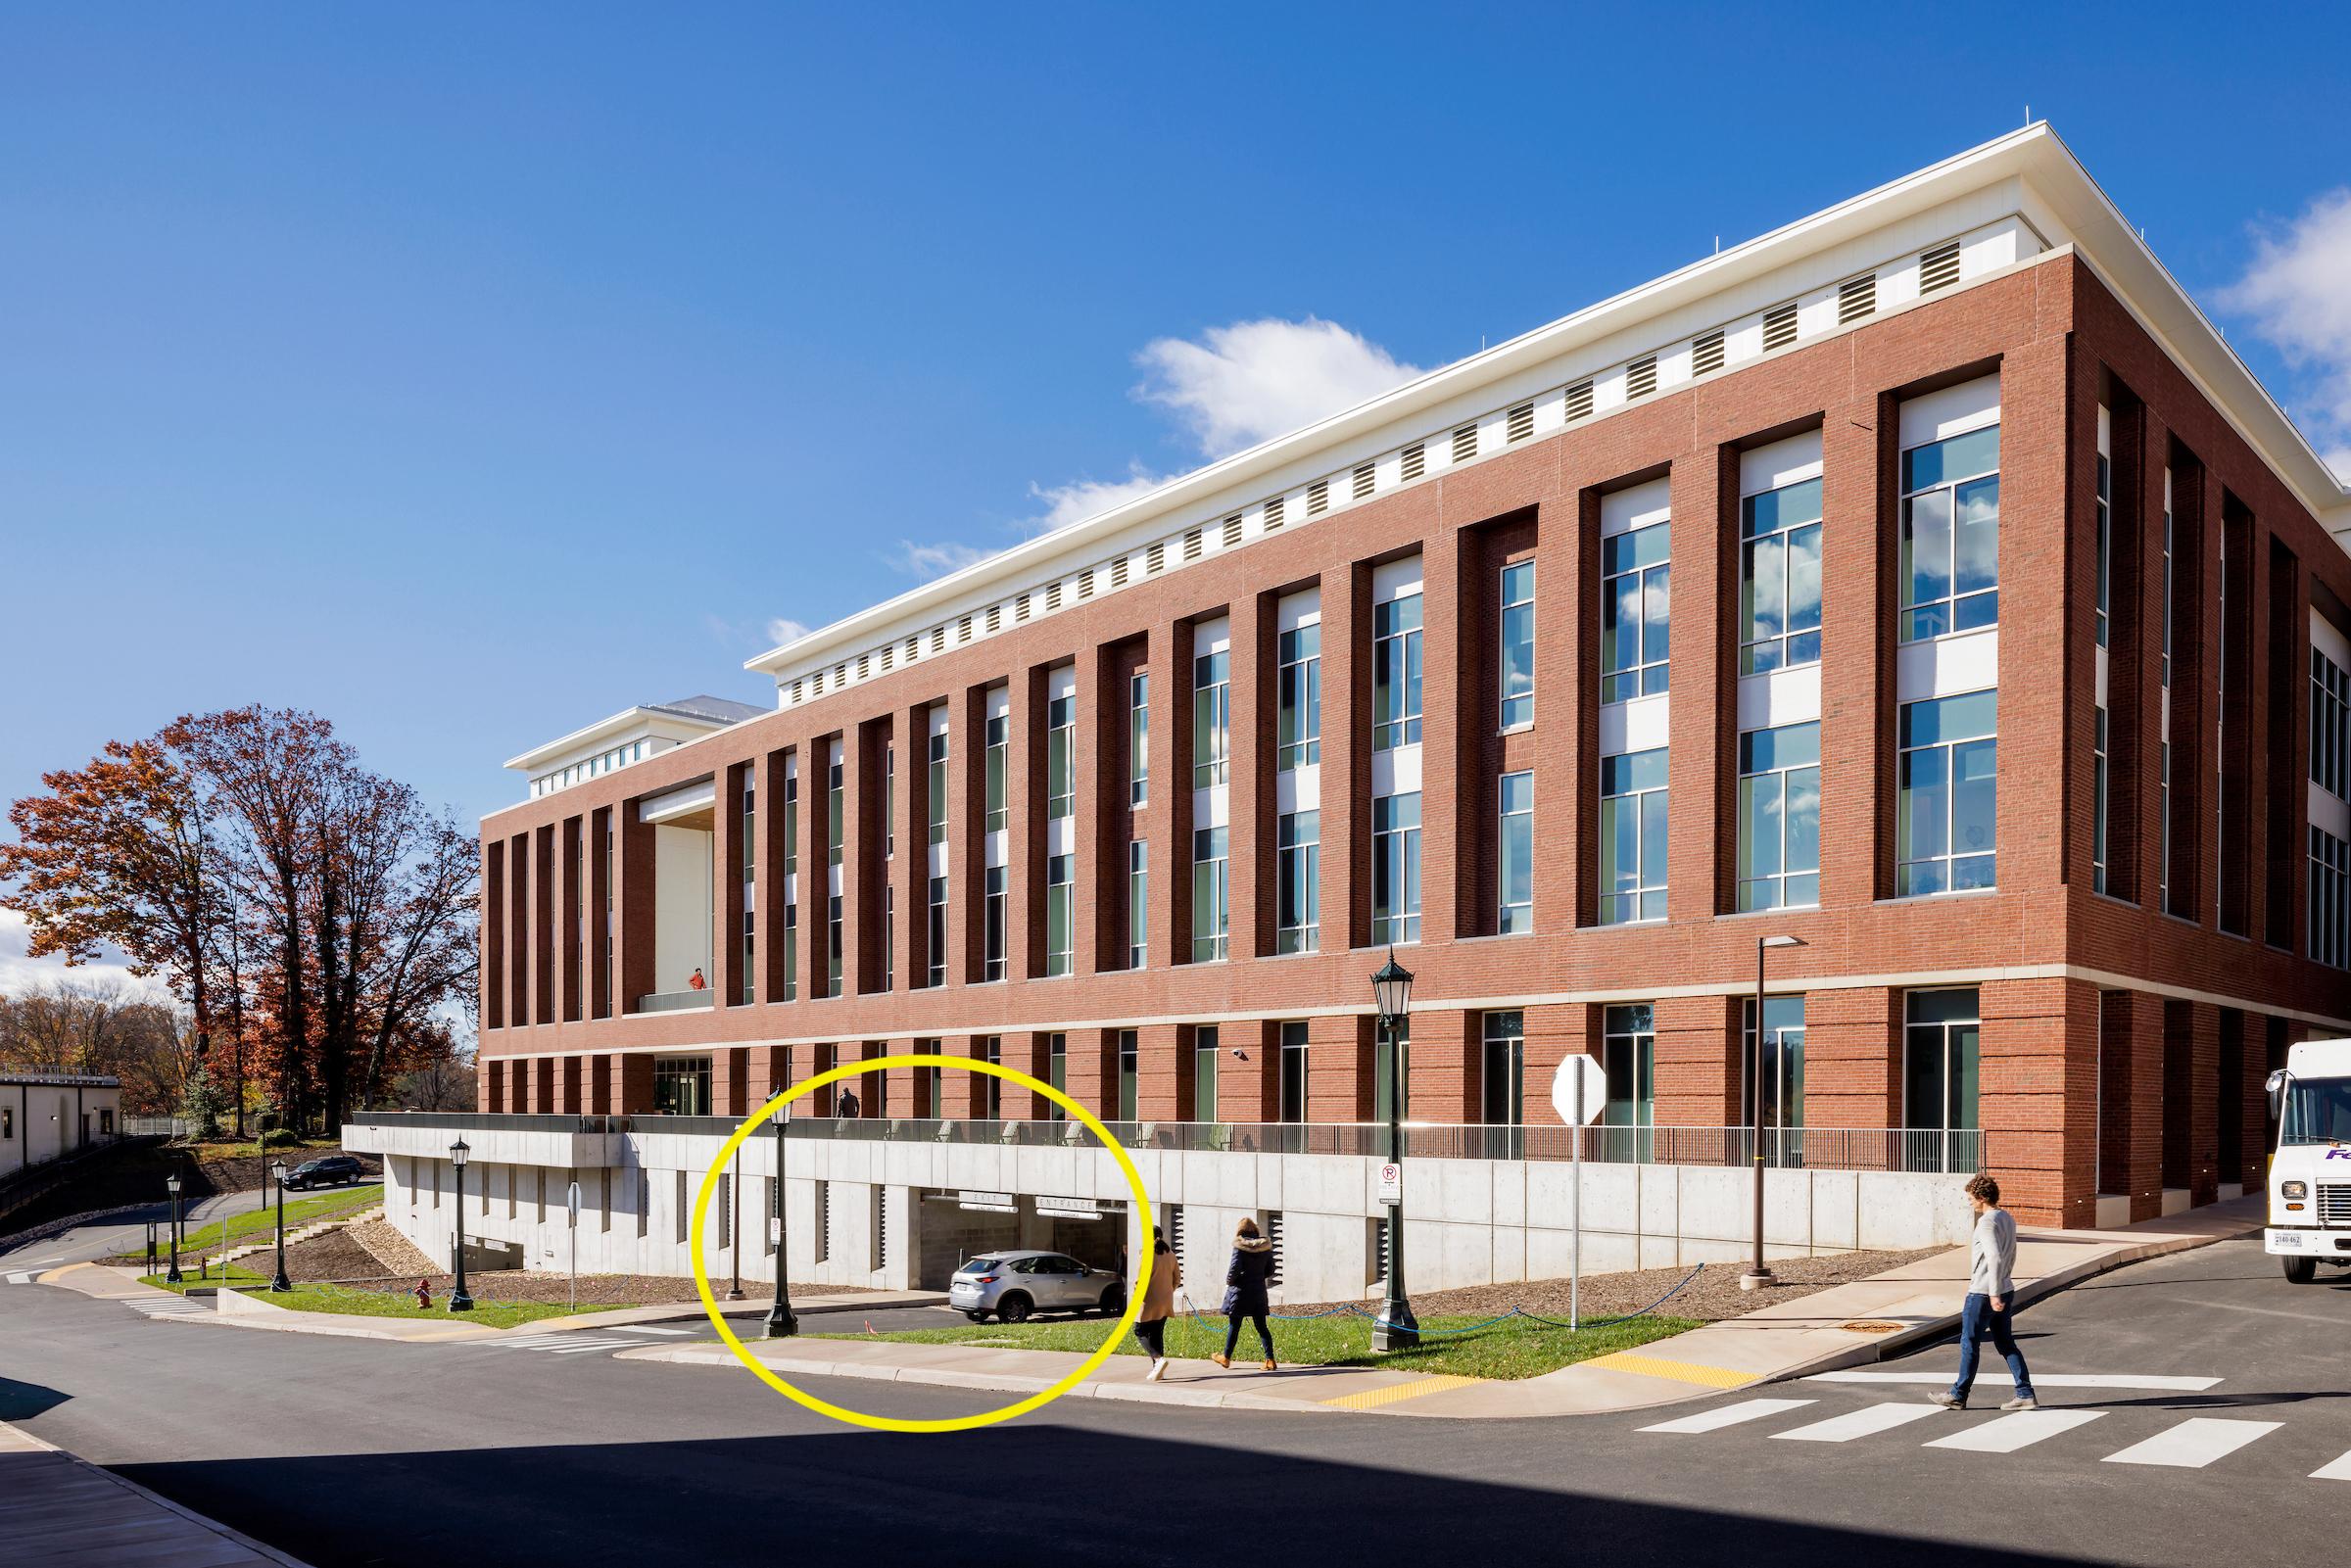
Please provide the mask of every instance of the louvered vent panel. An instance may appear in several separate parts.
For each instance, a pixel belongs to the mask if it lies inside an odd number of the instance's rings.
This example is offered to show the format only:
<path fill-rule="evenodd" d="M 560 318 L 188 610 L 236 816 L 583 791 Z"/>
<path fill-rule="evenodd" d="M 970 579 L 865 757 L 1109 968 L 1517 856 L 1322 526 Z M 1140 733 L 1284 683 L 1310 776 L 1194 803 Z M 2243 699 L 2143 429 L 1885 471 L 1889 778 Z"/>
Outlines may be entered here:
<path fill-rule="evenodd" d="M 1049 612 L 1061 609 L 1064 591 L 1060 582 L 1055 582 L 1047 586 L 1045 608 Z"/>
<path fill-rule="evenodd" d="M 1366 463 L 1357 466 L 1353 473 L 1352 498 L 1360 500 L 1372 495 L 1375 481 L 1375 464 Z"/>
<path fill-rule="evenodd" d="M 790 690 L 791 701 L 795 705 L 802 700 L 803 692 L 803 685 L 801 681 L 796 680 L 792 683 Z"/>
<path fill-rule="evenodd" d="M 833 683 L 836 688 L 844 687 L 847 683 L 847 666 L 845 661 L 835 666 L 833 673 Z"/>
<path fill-rule="evenodd" d="M 1629 401 L 1653 394 L 1656 385 L 1656 362 L 1655 355 L 1633 361 L 1626 369 L 1626 396 Z"/>
<path fill-rule="evenodd" d="M 1182 557 L 1186 562 L 1198 559 L 1202 551 L 1202 530 L 1196 527 L 1186 531 L 1182 537 Z"/>
<path fill-rule="evenodd" d="M 887 644 L 881 651 L 881 667 L 886 673 L 894 667 L 894 648 Z"/>
<path fill-rule="evenodd" d="M 1114 589 L 1121 588 L 1127 585 L 1128 578 L 1128 558 L 1121 555 L 1112 562 L 1111 585 Z"/>
<path fill-rule="evenodd" d="M 1088 567 L 1080 571 L 1078 581 L 1077 595 L 1080 600 L 1089 598 L 1094 591 L 1094 568 Z"/>
<path fill-rule="evenodd" d="M 958 636 L 958 641 L 969 641 L 974 634 L 974 618 L 968 614 L 959 617 Z"/>
<path fill-rule="evenodd" d="M 1725 340 L 1723 331 L 1717 330 L 1699 337 L 1693 345 L 1693 376 L 1702 376 L 1722 368 L 1725 360 Z"/>
<path fill-rule="evenodd" d="M 903 654 L 905 661 L 910 663 L 916 661 L 920 655 L 920 634 L 911 635 L 905 640 Z"/>
<path fill-rule="evenodd" d="M 819 670 L 812 676 L 813 688 L 813 694 L 820 697 L 825 691 L 825 673 Z"/>
<path fill-rule="evenodd" d="M 1459 464 L 1474 457 L 1477 451 L 1477 427 L 1473 424 L 1457 428 L 1452 435 L 1452 461 Z"/>
<path fill-rule="evenodd" d="M 1165 542 L 1153 542 L 1148 546 L 1146 553 L 1146 574 L 1157 573 L 1164 569 Z"/>
<path fill-rule="evenodd" d="M 1307 498 L 1307 511 L 1310 516 L 1319 515 L 1327 509 L 1328 501 L 1328 480 L 1317 480 L 1310 485 Z"/>
<path fill-rule="evenodd" d="M 1960 246 L 1954 241 L 1925 252 L 1921 259 L 1920 291 L 1923 295 L 1957 283 L 1960 275 Z"/>
<path fill-rule="evenodd" d="M 1243 515 L 1236 513 L 1224 519 L 1222 529 L 1222 546 L 1225 548 L 1237 547 L 1242 542 L 1243 532 Z"/>
<path fill-rule="evenodd" d="M 1403 449 L 1401 455 L 1401 481 L 1406 482 L 1416 480 L 1424 474 L 1425 451 L 1424 443 L 1414 443 Z"/>
<path fill-rule="evenodd" d="M 932 629 L 931 635 L 931 650 L 935 653 L 944 652 L 946 639 L 944 623 Z"/>
<path fill-rule="evenodd" d="M 1838 321 L 1841 326 L 1863 318 L 1874 312 L 1876 306 L 1876 275 L 1872 273 L 1845 281 L 1839 288 Z"/>
<path fill-rule="evenodd" d="M 1766 310 L 1763 320 L 1763 348 L 1766 353 L 1795 343 L 1798 335 L 1798 308 L 1794 301 Z"/>
<path fill-rule="evenodd" d="M 1001 605 L 990 605 L 986 610 L 984 623 L 986 632 L 991 635 L 997 633 L 1001 626 Z"/>
<path fill-rule="evenodd" d="M 1564 400 L 1564 418 L 1570 422 L 1589 416 L 1593 412 L 1594 391 L 1593 382 L 1588 379 L 1567 388 Z"/>
<path fill-rule="evenodd" d="M 1015 623 L 1026 622 L 1030 617 L 1032 609 L 1032 595 L 1028 593 L 1023 593 L 1016 596 L 1014 615 Z"/>
<path fill-rule="evenodd" d="M 1267 533 L 1277 531 L 1285 525 L 1286 498 L 1282 497 L 1270 498 L 1265 503 L 1264 520 L 1264 528 Z"/>
<path fill-rule="evenodd" d="M 1506 439 L 1511 443 L 1529 438 L 1533 432 L 1534 412 L 1532 403 L 1526 403 L 1511 408 L 1507 416 Z"/>

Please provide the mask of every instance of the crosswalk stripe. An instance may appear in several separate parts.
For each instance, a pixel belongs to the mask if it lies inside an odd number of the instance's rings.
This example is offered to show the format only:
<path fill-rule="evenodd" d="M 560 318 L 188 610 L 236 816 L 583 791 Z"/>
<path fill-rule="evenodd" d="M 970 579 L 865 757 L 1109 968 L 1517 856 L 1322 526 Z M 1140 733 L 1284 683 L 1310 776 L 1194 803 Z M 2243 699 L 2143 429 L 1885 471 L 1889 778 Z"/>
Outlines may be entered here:
<path fill-rule="evenodd" d="M 2202 1468 L 2278 1429 L 2282 1423 L 2198 1417 L 2184 1420 L 2154 1437 L 2104 1457 L 2104 1462 L 2189 1468 Z"/>
<path fill-rule="evenodd" d="M 1812 1404 L 1815 1401 L 1796 1399 L 1755 1399 L 1645 1427 L 1638 1430 L 1647 1433 L 1701 1434 Z"/>
<path fill-rule="evenodd" d="M 2348 1452 L 2310 1474 L 2312 1479 L 2351 1480 L 2351 1452 Z"/>
<path fill-rule="evenodd" d="M 2037 1387 L 2194 1392 L 2209 1390 L 2224 1380 L 2218 1377 L 2145 1374 L 2092 1374 L 2036 1373 L 2032 1380 Z M 1804 1380 L 1863 1384 L 1907 1384 L 1950 1386 L 1955 1374 L 1946 1372 L 1912 1371 L 1891 1372 L 1843 1370 L 1811 1375 Z"/>
<path fill-rule="evenodd" d="M 2030 1410 L 2015 1412 L 1952 1435 L 1927 1442 L 1923 1447 L 2007 1454 L 2100 1418 L 2104 1411 L 2059 1410 Z"/>
<path fill-rule="evenodd" d="M 647 1334 L 662 1336 L 681 1336 L 693 1334 L 695 1330 L 648 1326 L 634 1326 L 628 1331 L 633 1334 Z"/>
<path fill-rule="evenodd" d="M 1889 1430 L 1942 1412 L 1938 1405 L 1889 1402 L 1867 1406 L 1789 1431 L 1772 1434 L 1774 1440 L 1842 1443 Z"/>

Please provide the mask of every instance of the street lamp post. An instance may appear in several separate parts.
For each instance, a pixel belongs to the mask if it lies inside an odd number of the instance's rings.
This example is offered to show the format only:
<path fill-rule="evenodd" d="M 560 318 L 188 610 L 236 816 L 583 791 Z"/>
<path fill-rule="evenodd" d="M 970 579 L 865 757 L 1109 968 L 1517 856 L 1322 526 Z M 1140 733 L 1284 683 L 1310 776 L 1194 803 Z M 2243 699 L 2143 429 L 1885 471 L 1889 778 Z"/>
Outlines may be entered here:
<path fill-rule="evenodd" d="M 288 1168 L 282 1158 L 272 1162 L 268 1168 L 276 1187 L 276 1266 L 274 1276 L 269 1288 L 272 1293 L 286 1293 L 292 1289 L 285 1263 L 284 1186 Z"/>
<path fill-rule="evenodd" d="M 790 1302 L 788 1280 L 788 1196 L 786 1182 L 786 1140 L 791 1112 L 788 1106 L 779 1110 L 774 1117 L 775 1147 L 774 1216 L 776 1255 L 773 1304 L 766 1320 L 766 1336 L 772 1339 L 791 1337 L 797 1334 L 797 1319 Z"/>
<path fill-rule="evenodd" d="M 1765 1058 L 1764 1046 L 1765 956 L 1768 949 L 1802 947 L 1802 939 L 1788 935 L 1758 936 L 1753 1034 L 1753 1064 L 1751 1082 L 1752 1256 L 1750 1268 L 1739 1279 L 1742 1292 L 1777 1285 L 1776 1276 L 1764 1260 L 1765 1150 L 1764 1146 Z"/>
<path fill-rule="evenodd" d="M 451 1146 L 450 1155 L 456 1173 L 456 1223 L 454 1252 L 453 1288 L 448 1301 L 448 1309 L 453 1312 L 473 1310 L 475 1305 L 466 1288 L 463 1243 L 464 1173 L 469 1154 L 469 1147 L 460 1136 Z"/>
<path fill-rule="evenodd" d="M 728 1193 L 729 1248 L 731 1266 L 731 1283 L 726 1299 L 730 1301 L 742 1301 L 745 1299 L 741 1280 L 741 1244 L 740 1200 L 741 1151 L 739 1146 L 734 1159 Z"/>
<path fill-rule="evenodd" d="M 1408 1015 L 1413 975 L 1396 962 L 1391 945 L 1387 961 L 1372 977 L 1380 1033 L 1388 1054 L 1389 1070 L 1388 1122 L 1388 1159 L 1398 1171 L 1397 1198 L 1388 1215 L 1388 1255 L 1384 1300 L 1372 1328 L 1371 1349 L 1380 1353 L 1416 1347 L 1420 1342 L 1417 1323 L 1410 1305 L 1405 1280 L 1405 1209 L 1402 1184 L 1404 1157 L 1402 1111 L 1405 1094 L 1405 1064 L 1400 1037 Z"/>
<path fill-rule="evenodd" d="M 181 1177 L 175 1173 L 167 1177 L 167 1184 L 171 1210 L 169 1268 L 167 1277 L 168 1283 L 180 1284 L 183 1278 L 179 1267 L 178 1253 Z"/>

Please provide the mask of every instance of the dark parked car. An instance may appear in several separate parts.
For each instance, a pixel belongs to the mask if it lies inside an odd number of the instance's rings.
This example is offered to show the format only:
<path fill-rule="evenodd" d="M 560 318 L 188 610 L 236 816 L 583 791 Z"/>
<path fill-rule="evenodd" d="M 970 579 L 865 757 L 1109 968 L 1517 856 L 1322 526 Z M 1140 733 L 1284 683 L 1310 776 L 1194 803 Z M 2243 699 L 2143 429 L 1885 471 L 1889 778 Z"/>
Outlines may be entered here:
<path fill-rule="evenodd" d="M 366 1178 L 359 1160 L 348 1156 L 334 1156 L 308 1161 L 290 1172 L 283 1180 L 287 1189 L 303 1189 L 358 1183 Z"/>

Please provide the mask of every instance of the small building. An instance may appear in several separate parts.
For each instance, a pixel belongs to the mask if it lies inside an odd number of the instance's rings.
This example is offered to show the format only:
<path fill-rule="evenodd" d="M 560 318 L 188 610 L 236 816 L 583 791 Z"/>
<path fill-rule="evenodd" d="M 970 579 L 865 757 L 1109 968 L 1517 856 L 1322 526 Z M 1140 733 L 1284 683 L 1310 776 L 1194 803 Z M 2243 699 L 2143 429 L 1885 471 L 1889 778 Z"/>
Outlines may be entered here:
<path fill-rule="evenodd" d="M 0 1067 L 0 1177 L 120 1136 L 120 1082 L 116 1077 L 72 1072 L 62 1069 Z"/>

